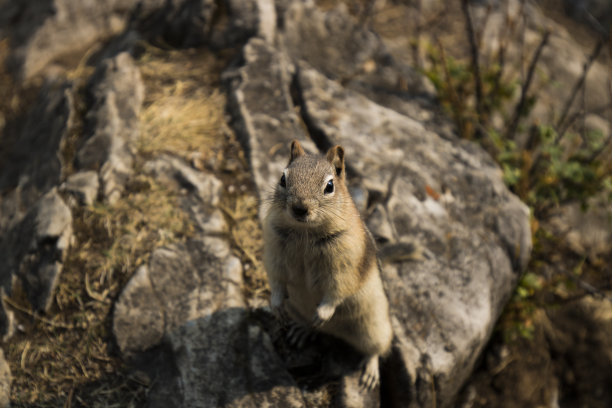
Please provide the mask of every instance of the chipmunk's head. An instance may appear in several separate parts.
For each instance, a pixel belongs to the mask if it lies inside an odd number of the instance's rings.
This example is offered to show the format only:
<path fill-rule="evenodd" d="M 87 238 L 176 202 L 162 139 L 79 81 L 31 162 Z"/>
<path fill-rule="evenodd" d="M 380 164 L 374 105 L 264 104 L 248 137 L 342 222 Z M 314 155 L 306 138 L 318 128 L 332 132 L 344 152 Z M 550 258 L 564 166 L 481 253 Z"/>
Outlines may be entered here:
<path fill-rule="evenodd" d="M 340 146 L 335 146 L 329 149 L 325 157 L 306 154 L 299 142 L 295 139 L 291 145 L 290 161 L 281 176 L 274 194 L 274 204 L 281 206 L 286 218 L 295 225 L 307 228 L 323 226 L 341 217 L 345 201 L 350 199 L 345 183 L 344 149 Z"/>

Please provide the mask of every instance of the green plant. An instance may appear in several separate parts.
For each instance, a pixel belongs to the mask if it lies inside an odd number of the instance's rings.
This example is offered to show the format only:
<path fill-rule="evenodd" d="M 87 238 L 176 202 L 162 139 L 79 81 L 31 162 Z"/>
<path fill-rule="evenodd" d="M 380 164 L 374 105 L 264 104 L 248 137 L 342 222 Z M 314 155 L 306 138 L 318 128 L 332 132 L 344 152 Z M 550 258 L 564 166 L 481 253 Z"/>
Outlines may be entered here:
<path fill-rule="evenodd" d="M 598 42 L 566 100 L 559 102 L 556 123 L 542 123 L 530 115 L 538 100 L 535 92 L 531 91 L 535 78 L 540 78 L 538 87 L 555 86 L 544 74 L 537 76 L 540 57 L 548 44 L 550 32 L 542 32 L 540 41 L 526 67 L 508 67 L 505 46 L 513 40 L 504 38 L 497 55 L 482 56 L 467 2 L 462 2 L 468 37 L 469 54 L 458 58 L 447 55 L 441 42 L 425 48 L 429 63 L 423 72 L 432 82 L 442 105 L 453 120 L 460 137 L 478 142 L 501 166 L 505 184 L 531 208 L 534 247 L 531 261 L 498 325 L 507 340 L 518 337 L 531 338 L 534 328 L 534 313 L 563 299 L 581 296 L 594 290 L 592 286 L 581 281 L 584 276 L 567 272 L 574 270 L 590 270 L 600 274 L 603 269 L 590 262 L 585 262 L 585 254 L 574 254 L 563 238 L 551 233 L 548 221 L 562 205 L 579 203 L 585 210 L 594 196 L 605 195 L 612 203 L 612 136 L 605 137 L 601 131 L 588 131 L 575 125 L 584 114 L 583 109 L 572 112 L 571 108 L 578 94 L 584 93 L 587 74 L 602 47 L 602 41 Z"/>

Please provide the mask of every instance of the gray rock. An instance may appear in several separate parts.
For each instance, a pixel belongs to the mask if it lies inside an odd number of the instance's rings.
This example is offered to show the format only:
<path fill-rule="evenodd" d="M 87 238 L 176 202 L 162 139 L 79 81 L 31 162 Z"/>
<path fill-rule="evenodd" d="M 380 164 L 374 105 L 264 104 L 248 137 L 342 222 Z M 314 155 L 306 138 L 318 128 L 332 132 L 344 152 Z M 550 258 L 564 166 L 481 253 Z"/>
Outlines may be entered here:
<path fill-rule="evenodd" d="M 355 408 L 380 407 L 381 405 L 379 392 L 364 392 L 364 391 L 359 384 L 360 371 L 356 371 L 351 375 L 346 375 L 341 378 L 341 384 L 339 388 L 338 403 L 341 407 L 350 408 Z"/>
<path fill-rule="evenodd" d="M 140 268 L 123 291 L 115 307 L 113 329 L 118 344 L 124 356 L 142 360 L 143 351 L 152 350 L 164 363 L 155 363 L 151 369 L 153 384 L 149 392 L 148 406 L 204 407 L 281 406 L 304 407 L 303 398 L 273 347 L 270 337 L 260 324 L 249 315 L 242 293 L 242 266 L 239 260 L 230 254 L 227 240 L 214 237 L 206 237 L 186 244 L 157 249 L 152 255 L 148 265 Z"/>
<path fill-rule="evenodd" d="M 213 47 L 220 48 L 224 48 L 247 42 L 252 37 L 258 37 L 263 39 L 269 43 L 273 43 L 276 30 L 276 9 L 274 0 L 225 0 L 224 3 L 227 13 L 227 22 L 224 27 L 218 27 L 211 35 L 210 42 Z"/>
<path fill-rule="evenodd" d="M 88 1 L 52 0 L 43 1 L 33 0 L 26 0 L 18 2 L 5 2 L 0 9 L 0 26 L 11 32 L 11 61 L 15 72 L 25 81 L 47 68 L 51 62 L 66 54 L 75 53 L 83 53 L 97 41 L 104 40 L 127 29 L 130 24 L 139 26 L 151 36 L 164 38 L 166 42 L 180 46 L 197 46 L 206 41 L 215 8 L 213 0 L 175 0 L 171 1 L 159 0 Z"/>
<path fill-rule="evenodd" d="M 328 12 L 324 12 L 317 8 L 313 2 L 301 2 L 293 1 L 288 5 L 284 14 L 282 14 L 283 26 L 278 35 L 281 48 L 295 61 L 303 60 L 328 77 L 342 83 L 346 87 L 362 93 L 381 105 L 394 109 L 417 120 L 426 122 L 433 119 L 434 88 L 430 82 L 412 68 L 397 61 L 391 54 L 379 36 L 350 16 L 344 5 L 340 5 Z"/>
<path fill-rule="evenodd" d="M 549 222 L 555 235 L 565 237 L 570 248 L 578 254 L 586 255 L 593 261 L 597 262 L 598 259 L 605 259 L 606 254 L 612 253 L 612 220 L 610 216 L 609 200 L 604 193 L 589 200 L 589 207 L 587 211 L 583 210 L 580 204 L 568 204 L 560 207 L 557 213 L 552 216 Z"/>
<path fill-rule="evenodd" d="M 209 206 L 217 206 L 219 202 L 220 194 L 222 186 L 221 181 L 212 175 L 204 173 L 194 169 L 182 160 L 178 158 L 167 155 L 163 155 L 148 162 L 143 166 L 143 170 L 176 190 L 185 189 L 189 192 L 193 192 L 196 196 L 200 198 L 201 202 Z"/>
<path fill-rule="evenodd" d="M 610 26 L 612 23 L 612 4 L 606 0 L 563 0 L 559 3 L 562 3 L 565 13 L 572 18 L 604 36 L 609 35 L 610 33 Z"/>
<path fill-rule="evenodd" d="M 231 88 L 228 102 L 232 116 L 233 126 L 242 144 L 249 155 L 250 164 L 254 168 L 253 176 L 259 191 L 265 191 L 276 183 L 285 165 L 289 152 L 286 140 L 288 136 L 303 141 L 307 141 L 307 136 L 293 107 L 290 90 L 293 67 L 286 56 L 278 52 L 262 39 L 254 38 L 243 49 L 244 66 L 234 71 L 224 74 Z M 306 148 L 312 149 L 312 143 L 307 143 Z"/>
<path fill-rule="evenodd" d="M 80 205 L 88 206 L 93 204 L 97 196 L 99 188 L 99 183 L 98 174 L 94 171 L 82 171 L 74 174 L 68 177 L 66 181 L 61 185 L 61 190 L 70 194 L 75 198 Z"/>
<path fill-rule="evenodd" d="M 139 71 L 128 53 L 122 53 L 111 59 L 106 60 L 99 66 L 90 83 L 89 90 L 92 99 L 91 108 L 87 116 L 89 132 L 82 146 L 77 153 L 77 161 L 79 168 L 98 171 L 100 175 L 101 187 L 103 197 L 110 202 L 116 201 L 120 196 L 128 177 L 132 174 L 134 144 L 139 135 L 139 114 L 144 96 L 144 88 Z"/>
<path fill-rule="evenodd" d="M 0 142 L 0 150 L 4 150 L 3 158 L 0 162 L 0 236 L 22 219 L 26 212 L 39 198 L 53 187 L 58 185 L 63 176 L 63 157 L 61 150 L 67 135 L 73 126 L 75 113 L 71 85 L 67 83 L 47 83 L 40 91 L 36 101 L 26 115 L 15 122 L 9 122 L 3 130 L 3 136 Z"/>
<path fill-rule="evenodd" d="M 612 380 L 612 373 L 609 369 L 612 365 L 612 295 L 609 291 L 597 296 L 587 296 L 577 301 L 569 302 L 549 311 L 544 328 L 547 343 L 549 343 L 552 365 L 556 368 L 552 374 L 557 377 L 555 392 L 559 406 L 578 406 L 603 407 L 612 404 L 612 391 L 608 386 Z"/>
<path fill-rule="evenodd" d="M 18 276 L 22 281 L 29 299 L 35 309 L 40 310 L 47 310 L 51 304 L 54 292 L 72 236 L 72 216 L 70 210 L 60 197 L 56 189 L 52 189 L 40 199 L 36 205 L 27 213 L 22 222 L 10 231 L 0 247 L 0 252 L 5 260 L 0 266 L 0 280 L 6 293 L 11 293 L 14 276 Z"/>
<path fill-rule="evenodd" d="M 185 407 L 253 407 L 268 406 L 301 407 L 305 406 L 302 396 L 277 354 L 267 333 L 249 318 L 249 312 L 243 308 L 230 308 L 220 310 L 204 318 L 189 322 L 170 333 L 170 342 L 178 363 L 184 398 L 181 405 Z"/>
<path fill-rule="evenodd" d="M 11 406 L 10 401 L 10 393 L 12 377 L 10 368 L 8 364 L 5 359 L 3 351 L 0 348 L 0 408 L 8 408 Z"/>
<path fill-rule="evenodd" d="M 222 212 L 217 208 L 223 187 L 221 181 L 211 174 L 201 172 L 188 165 L 184 160 L 168 155 L 163 155 L 147 162 L 143 165 L 143 171 L 154 177 L 169 188 L 178 193 L 180 197 L 181 207 L 188 214 L 200 233 L 205 235 L 224 234 L 228 232 L 228 226 Z"/>
<path fill-rule="evenodd" d="M 383 275 L 391 304 L 397 343 L 388 365 L 393 371 L 383 376 L 383 386 L 392 404 L 407 406 L 448 405 L 470 372 L 518 278 L 528 260 L 531 247 L 528 210 L 503 184 L 501 173 L 489 156 L 476 146 L 448 136 L 441 137 L 398 109 L 388 109 L 328 78 L 341 77 L 329 61 L 359 61 L 360 54 L 329 47 L 332 53 L 325 58 L 316 56 L 317 44 L 325 56 L 327 36 L 312 32 L 314 24 L 324 34 L 331 25 L 337 31 L 345 20 L 337 15 L 324 15 L 296 2 L 289 6 L 287 13 L 306 13 L 295 18 L 297 25 L 285 29 L 285 46 L 294 60 L 254 38 L 244 48 L 244 67 L 235 71 L 232 78 L 230 113 L 245 145 L 260 195 L 266 197 L 286 163 L 286 150 L 292 138 L 305 138 L 303 129 L 293 130 L 284 123 L 292 124 L 292 104 L 299 106 L 311 137 L 322 150 L 336 143 L 345 145 L 350 175 L 356 175 L 368 191 L 373 209 L 372 226 L 381 238 L 398 242 L 415 239 L 424 247 L 424 261 L 385 267 Z M 380 44 L 366 35 L 365 62 L 379 51 Z M 304 40 L 303 48 L 290 47 L 290 30 L 296 30 Z M 339 391 L 343 405 L 353 401 L 346 382 Z M 300 98 L 290 100 L 287 89 Z M 339 24 L 324 23 L 328 18 Z M 297 62 L 298 57 L 311 63 Z"/>
<path fill-rule="evenodd" d="M 163 336 L 165 323 L 164 310 L 152 286 L 148 266 L 141 266 L 132 277 L 122 292 L 115 305 L 113 324 L 113 331 L 120 350 L 129 355 L 138 352 L 144 351 L 160 343 Z"/>
<path fill-rule="evenodd" d="M 420 123 L 374 103 L 362 96 L 346 90 L 308 67 L 300 65 L 299 84 L 304 98 L 306 114 L 314 127 L 333 144 L 338 143 L 345 146 L 347 158 L 365 178 L 364 182 L 376 188 L 388 186 L 385 194 L 390 197 L 385 205 L 397 239 L 414 237 L 424 245 L 429 256 L 424 261 L 385 268 L 383 275 L 387 288 L 403 363 L 410 375 L 408 387 L 424 381 L 436 389 L 435 400 L 442 406 L 448 405 L 470 372 L 518 278 L 528 261 L 531 247 L 528 209 L 504 185 L 499 171 L 488 156 L 471 145 L 458 141 L 450 142 L 426 130 Z M 417 377 L 420 367 L 428 374 L 426 378 Z M 413 404 L 422 397 L 416 394 Z"/>
<path fill-rule="evenodd" d="M 214 14 L 217 8 L 217 3 L 213 0 L 180 0 L 166 1 L 161 8 L 157 1 L 145 1 L 143 6 L 136 4 L 137 7 L 142 7 L 140 29 L 145 32 L 146 36 L 155 39 L 163 38 L 165 42 L 176 47 L 197 47 L 207 43 L 212 26 Z"/>
<path fill-rule="evenodd" d="M 499 7 L 495 7 L 488 11 L 486 7 L 474 8 L 475 24 L 481 24 L 486 16 L 488 20 L 482 35 L 483 41 L 481 55 L 495 55 L 503 44 L 507 44 L 505 63 L 507 67 L 519 66 L 525 55 L 533 55 L 542 38 L 543 31 L 550 31 L 549 41 L 542 51 L 536 70 L 542 74 L 535 77 L 531 89 L 538 94 L 533 107 L 524 123 L 556 123 L 559 119 L 563 106 L 570 97 L 574 86 L 583 74 L 584 65 L 593 49 L 593 45 L 584 46 L 584 43 L 595 43 L 596 36 L 588 38 L 571 24 L 563 24 L 555 20 L 548 11 L 555 1 L 542 0 L 534 3 L 526 2 L 524 15 L 519 16 L 523 3 L 518 0 L 504 0 Z M 569 112 L 570 117 L 581 109 L 586 113 L 592 113 L 592 118 L 597 117 L 595 122 L 603 123 L 610 122 L 605 114 L 601 114 L 600 107 L 609 105 L 609 93 L 606 87 L 600 85 L 609 81 L 610 69 L 605 60 L 601 58 L 593 63 L 585 80 L 585 99 L 580 109 L 577 102 Z M 508 41 L 508 35 L 505 28 L 505 21 L 514 19 L 519 20 L 524 18 L 524 22 L 517 29 L 518 35 L 525 39 L 524 43 L 513 38 Z M 572 0 L 567 3 L 574 3 L 578 9 L 584 10 L 588 3 L 596 4 L 597 0 Z M 566 86 L 549 86 L 555 83 L 566 84 Z M 577 133 L 583 133 L 582 129 L 576 128 Z M 526 141 L 519 139 L 519 146 Z M 557 8 L 562 9 L 562 4 L 557 4 Z M 605 127 L 597 130 L 606 132 Z M 543 7 L 539 7 L 537 3 L 543 3 Z M 596 31 L 598 27 L 592 26 Z"/>
<path fill-rule="evenodd" d="M 154 250 L 147 266 L 140 268 L 138 272 L 130 281 L 122 293 L 116 305 L 114 316 L 113 330 L 121 351 L 128 356 L 155 346 L 171 331 L 191 321 L 210 315 L 223 306 L 244 306 L 241 291 L 241 263 L 230 254 L 228 243 L 222 238 L 206 237 L 201 240 L 189 242 L 186 246 L 180 245 Z"/>

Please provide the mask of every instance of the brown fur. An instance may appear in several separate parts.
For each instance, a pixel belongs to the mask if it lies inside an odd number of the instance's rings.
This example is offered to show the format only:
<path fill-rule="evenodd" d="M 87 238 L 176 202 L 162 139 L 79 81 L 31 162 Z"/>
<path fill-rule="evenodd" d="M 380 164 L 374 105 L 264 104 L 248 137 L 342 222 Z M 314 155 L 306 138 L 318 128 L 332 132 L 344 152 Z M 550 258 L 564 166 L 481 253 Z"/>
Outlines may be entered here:
<path fill-rule="evenodd" d="M 373 387 L 378 381 L 378 357 L 387 353 L 390 348 L 392 333 L 387 302 L 379 272 L 374 241 L 361 219 L 345 184 L 344 149 L 339 146 L 331 147 L 325 157 L 306 155 L 299 142 L 294 141 L 291 146 L 290 161 L 274 193 L 264 223 L 264 260 L 271 290 L 271 305 L 274 310 L 287 312 L 293 320 L 342 339 L 367 356 L 361 382 L 367 387 Z M 330 179 L 333 187 L 330 192 Z"/>

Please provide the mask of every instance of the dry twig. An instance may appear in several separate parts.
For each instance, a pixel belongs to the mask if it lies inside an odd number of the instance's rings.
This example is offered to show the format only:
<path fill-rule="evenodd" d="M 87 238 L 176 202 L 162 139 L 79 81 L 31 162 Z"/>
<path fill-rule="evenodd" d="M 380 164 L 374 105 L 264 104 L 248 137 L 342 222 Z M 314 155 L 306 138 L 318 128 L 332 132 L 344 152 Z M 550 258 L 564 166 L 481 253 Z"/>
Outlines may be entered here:
<path fill-rule="evenodd" d="M 582 74 L 574 86 L 572 91 L 564 106 L 563 110 L 555 127 L 557 131 L 557 136 L 554 143 L 558 143 L 561 140 L 571 124 L 571 122 L 567 120 L 569 111 L 578 93 L 585 85 L 586 78 L 593 62 L 597 59 L 606 41 L 601 37 L 597 42 L 592 52 L 583 66 L 583 70 Z"/>
<path fill-rule="evenodd" d="M 513 140 L 521 117 L 523 115 L 527 98 L 527 93 L 531 85 L 536 66 L 539 60 L 542 51 L 548 41 L 550 36 L 550 32 L 546 30 L 543 34 L 539 45 L 535 52 L 529 65 L 527 76 L 522 86 L 520 99 L 515 109 L 506 134 L 506 138 L 509 140 Z"/>
<path fill-rule="evenodd" d="M 479 51 L 473 24 L 469 9 L 469 5 L 468 0 L 462 0 L 462 9 L 465 19 L 467 33 L 471 52 L 472 67 L 474 74 L 474 79 L 476 103 L 477 122 L 482 125 L 483 117 L 483 101 L 482 80 L 480 72 L 479 59 Z M 480 134 L 480 129 L 476 131 Z"/>

